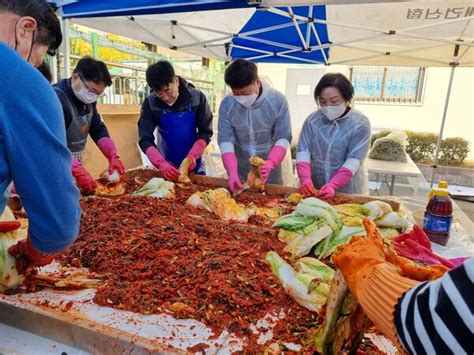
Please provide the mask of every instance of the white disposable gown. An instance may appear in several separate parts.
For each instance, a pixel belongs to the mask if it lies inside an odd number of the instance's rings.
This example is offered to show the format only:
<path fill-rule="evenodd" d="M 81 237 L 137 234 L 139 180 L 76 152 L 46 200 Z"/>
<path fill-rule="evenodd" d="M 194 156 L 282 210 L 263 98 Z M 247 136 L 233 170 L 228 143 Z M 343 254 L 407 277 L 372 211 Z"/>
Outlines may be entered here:
<path fill-rule="evenodd" d="M 276 144 L 288 148 L 292 138 L 289 110 L 286 98 L 283 94 L 272 88 L 262 79 L 262 93 L 248 109 L 239 103 L 233 95 L 226 96 L 220 105 L 218 123 L 218 143 L 222 154 L 229 152 L 235 152 L 238 162 L 238 169 L 239 177 L 242 181 L 246 180 L 250 164 L 248 159 L 253 156 L 258 156 L 266 160 L 270 149 Z M 267 183 L 283 184 L 281 165 L 273 170 Z"/>
<path fill-rule="evenodd" d="M 353 172 L 353 177 L 349 183 L 342 187 L 337 191 L 353 194 L 368 194 L 368 175 L 364 162 L 370 147 L 371 127 L 368 118 L 361 112 L 352 107 L 347 114 L 331 122 L 319 109 L 310 115 L 306 120 L 303 126 L 299 140 L 297 151 L 297 162 L 307 162 L 311 164 L 312 172 L 312 179 L 315 187 L 319 189 L 333 177 L 340 168 L 345 167 Z"/>

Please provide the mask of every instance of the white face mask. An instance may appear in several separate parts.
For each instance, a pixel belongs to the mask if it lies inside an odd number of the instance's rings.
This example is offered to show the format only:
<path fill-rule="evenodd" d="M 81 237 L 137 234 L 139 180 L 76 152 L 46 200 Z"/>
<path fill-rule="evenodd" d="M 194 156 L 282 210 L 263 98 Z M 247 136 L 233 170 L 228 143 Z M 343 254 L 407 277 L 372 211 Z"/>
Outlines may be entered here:
<path fill-rule="evenodd" d="M 91 92 L 86 88 L 82 86 L 81 87 L 79 90 L 80 91 L 73 90 L 76 97 L 81 101 L 86 104 L 90 104 L 96 102 L 98 97 L 98 95 Z"/>
<path fill-rule="evenodd" d="M 251 105 L 255 102 L 258 97 L 258 93 L 254 93 L 250 95 L 243 95 L 235 96 L 234 94 L 235 99 L 242 105 L 247 108 L 251 107 Z"/>
<path fill-rule="evenodd" d="M 334 106 L 323 106 L 322 105 L 321 110 L 326 117 L 331 121 L 332 121 L 342 116 L 345 111 L 347 107 L 346 103 L 342 103 L 342 104 Z"/>

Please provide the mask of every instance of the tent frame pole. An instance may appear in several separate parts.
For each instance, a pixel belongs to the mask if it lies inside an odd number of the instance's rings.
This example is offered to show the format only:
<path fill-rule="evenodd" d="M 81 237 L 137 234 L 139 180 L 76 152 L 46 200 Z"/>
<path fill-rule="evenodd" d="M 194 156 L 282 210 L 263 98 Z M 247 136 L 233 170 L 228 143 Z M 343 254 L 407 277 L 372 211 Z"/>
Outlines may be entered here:
<path fill-rule="evenodd" d="M 315 25 L 316 24 L 312 23 L 307 25 L 309 26 L 307 27 L 311 27 L 311 29 L 315 37 L 319 47 L 323 46 L 321 41 Z M 324 49 L 322 48 L 321 47 L 320 51 L 323 57 L 325 65 L 328 65 L 328 59 Z"/>
<path fill-rule="evenodd" d="M 288 7 L 288 13 L 289 13 L 293 23 L 296 31 L 304 49 L 306 50 L 308 46 L 302 33 L 298 23 L 294 15 L 291 7 Z M 308 23 L 307 27 L 309 25 Z"/>
<path fill-rule="evenodd" d="M 67 19 L 62 19 L 61 23 L 63 40 L 62 44 L 63 64 L 63 78 L 67 78 L 69 77 L 70 69 L 70 54 L 69 33 L 69 20 Z"/>
<path fill-rule="evenodd" d="M 306 43 L 306 47 L 310 47 L 311 37 L 311 27 L 309 21 L 307 24 L 306 33 L 306 37 L 305 39 Z M 312 18 L 313 16 L 313 6 L 309 6 L 308 9 L 308 18 Z"/>
<path fill-rule="evenodd" d="M 437 141 L 436 149 L 433 161 L 432 168 L 432 174 L 430 184 L 431 189 L 434 184 L 434 180 L 436 172 L 439 154 L 441 146 L 443 135 L 446 120 L 449 104 L 451 93 L 452 86 L 455 70 L 458 64 L 457 62 L 450 63 L 451 69 L 446 98 L 444 108 L 442 120 L 440 130 Z"/>

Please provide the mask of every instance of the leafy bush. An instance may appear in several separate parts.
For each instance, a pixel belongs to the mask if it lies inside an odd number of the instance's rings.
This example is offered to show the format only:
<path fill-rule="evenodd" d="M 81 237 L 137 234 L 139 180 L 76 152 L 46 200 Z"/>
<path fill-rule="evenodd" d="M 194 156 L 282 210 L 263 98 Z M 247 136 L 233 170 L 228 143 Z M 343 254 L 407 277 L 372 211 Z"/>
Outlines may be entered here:
<path fill-rule="evenodd" d="M 469 151 L 469 143 L 466 139 L 458 137 L 450 137 L 452 138 L 447 138 L 442 141 L 441 146 L 439 158 L 439 163 L 442 165 L 461 165 L 464 161 L 468 155 Z"/>
<path fill-rule="evenodd" d="M 293 132 L 293 138 L 291 144 L 290 143 L 291 155 L 292 159 L 296 159 L 298 142 L 299 142 L 299 137 L 301 133 L 301 129 L 298 129 Z"/>
<path fill-rule="evenodd" d="M 292 143 L 290 147 L 291 151 L 291 155 L 292 159 L 296 159 L 297 149 L 297 143 Z"/>
<path fill-rule="evenodd" d="M 436 147 L 438 137 L 435 133 L 419 132 L 407 131 L 408 139 L 408 146 L 406 147 L 406 151 L 414 162 L 426 163 L 430 163 L 432 161 Z"/>
<path fill-rule="evenodd" d="M 425 163 L 429 164 L 433 162 L 438 136 L 437 134 L 428 132 L 421 132 L 407 131 L 408 139 L 408 144 L 406 148 L 406 152 L 412 159 L 415 163 Z M 456 166 L 461 165 L 467 157 L 470 150 L 469 142 L 466 139 L 458 137 L 450 137 L 442 140 L 438 163 L 441 165 L 447 165 Z M 389 130 L 383 130 L 372 135 L 371 140 L 371 147 L 376 139 L 387 136 L 390 132 Z"/>

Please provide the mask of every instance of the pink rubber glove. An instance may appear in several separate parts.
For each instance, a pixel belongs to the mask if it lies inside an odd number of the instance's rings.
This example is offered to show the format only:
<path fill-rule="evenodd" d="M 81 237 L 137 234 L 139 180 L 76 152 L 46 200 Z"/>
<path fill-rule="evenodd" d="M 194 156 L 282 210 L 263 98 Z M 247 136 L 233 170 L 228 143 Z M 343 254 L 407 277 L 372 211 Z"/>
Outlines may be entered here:
<path fill-rule="evenodd" d="M 238 192 L 240 190 L 244 188 L 239 178 L 238 173 L 238 166 L 236 154 L 232 152 L 227 152 L 222 155 L 222 159 L 223 163 L 228 175 L 228 186 L 230 191 L 234 193 Z"/>
<path fill-rule="evenodd" d="M 14 183 L 12 183 L 11 186 L 10 194 L 14 195 L 18 195 L 16 191 L 16 189 Z"/>
<path fill-rule="evenodd" d="M 207 142 L 203 139 L 198 139 L 194 144 L 187 156 L 192 162 L 189 167 L 189 171 L 193 171 L 196 167 L 196 160 L 197 160 L 202 157 L 202 156 L 207 145 Z"/>
<path fill-rule="evenodd" d="M 171 164 L 165 160 L 165 159 L 157 149 L 156 147 L 150 146 L 145 153 L 152 164 L 159 169 L 162 176 L 167 180 L 173 181 L 177 181 L 180 174 L 178 170 Z"/>
<path fill-rule="evenodd" d="M 100 139 L 97 143 L 97 145 L 106 158 L 108 159 L 109 163 L 109 167 L 108 169 L 110 174 L 113 174 L 114 171 L 118 171 L 122 178 L 122 180 L 125 176 L 125 168 L 118 155 L 116 147 L 113 141 L 109 137 L 105 137 Z"/>
<path fill-rule="evenodd" d="M 462 264 L 465 260 L 469 259 L 469 257 L 457 257 L 459 258 L 454 258 L 448 260 L 455 266 L 453 267 L 456 267 Z"/>
<path fill-rule="evenodd" d="M 296 168 L 297 172 L 300 182 L 300 191 L 303 195 L 308 196 L 317 194 L 317 190 L 315 188 L 311 178 L 311 166 L 309 163 L 305 162 L 300 162 L 296 164 Z"/>
<path fill-rule="evenodd" d="M 345 168 L 340 168 L 336 173 L 325 185 L 323 185 L 318 194 L 317 197 L 324 199 L 330 199 L 334 197 L 337 189 L 347 184 L 353 177 L 353 173 L 349 169 Z"/>
<path fill-rule="evenodd" d="M 272 170 L 281 164 L 286 155 L 287 149 L 279 145 L 275 145 L 270 151 L 267 159 L 261 167 L 260 169 L 260 173 L 263 184 L 265 184 Z"/>
<path fill-rule="evenodd" d="M 74 176 L 77 185 L 81 191 L 85 194 L 94 194 L 97 185 L 94 179 L 90 174 L 81 164 L 74 156 L 72 159 L 72 165 L 71 167 L 72 171 L 72 175 Z"/>

